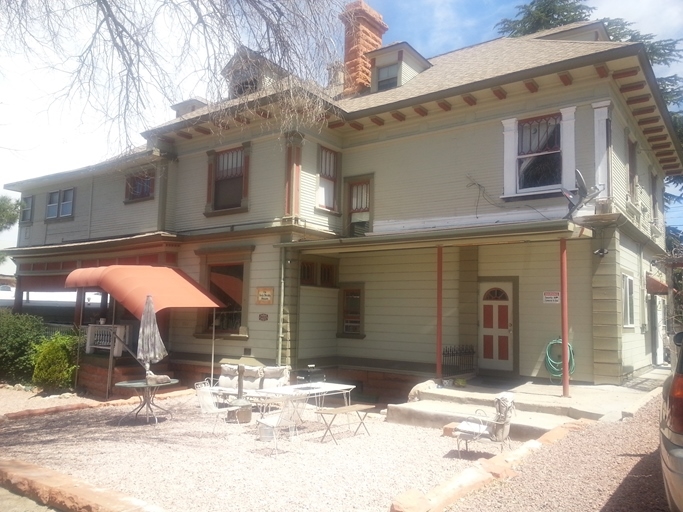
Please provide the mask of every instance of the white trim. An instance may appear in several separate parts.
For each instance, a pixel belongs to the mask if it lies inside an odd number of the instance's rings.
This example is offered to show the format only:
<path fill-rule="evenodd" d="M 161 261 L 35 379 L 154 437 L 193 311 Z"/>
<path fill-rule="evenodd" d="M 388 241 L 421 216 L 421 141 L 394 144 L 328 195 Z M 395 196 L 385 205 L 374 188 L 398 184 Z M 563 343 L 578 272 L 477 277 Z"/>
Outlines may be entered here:
<path fill-rule="evenodd" d="M 560 129 L 562 168 L 562 174 L 561 183 L 555 186 L 541 187 L 533 189 L 527 189 L 520 193 L 517 187 L 518 130 L 518 119 L 514 118 L 502 120 L 503 128 L 504 151 L 503 172 L 503 192 L 502 198 L 559 191 L 563 188 L 570 190 L 575 188 L 576 145 L 575 134 L 575 118 L 576 106 L 558 109 L 561 115 Z"/>
<path fill-rule="evenodd" d="M 623 318 L 623 326 L 626 327 L 631 328 L 635 327 L 635 297 L 634 280 L 632 276 L 626 274 L 622 274 L 622 296 Z M 629 283 L 630 285 L 630 295 L 629 293 Z M 629 295 L 631 299 L 629 301 Z"/>
<path fill-rule="evenodd" d="M 609 163 L 607 141 L 607 120 L 610 119 L 610 114 L 611 100 L 597 102 L 592 104 L 594 111 L 594 146 L 595 186 L 605 185 L 597 196 L 599 198 L 608 198 L 611 187 L 609 180 Z"/>

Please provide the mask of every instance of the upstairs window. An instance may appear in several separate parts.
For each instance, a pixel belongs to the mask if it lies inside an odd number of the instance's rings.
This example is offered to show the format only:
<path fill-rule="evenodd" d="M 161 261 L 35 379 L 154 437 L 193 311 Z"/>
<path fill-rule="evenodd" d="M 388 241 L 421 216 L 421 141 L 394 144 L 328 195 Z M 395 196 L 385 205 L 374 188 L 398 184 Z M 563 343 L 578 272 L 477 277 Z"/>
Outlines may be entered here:
<path fill-rule="evenodd" d="M 370 210 L 371 194 L 371 181 L 368 179 L 361 181 L 353 182 L 349 183 L 349 205 L 348 209 L 349 221 L 349 236 L 355 237 L 361 236 L 370 231 L 371 223 L 371 214 Z"/>
<path fill-rule="evenodd" d="M 384 91 L 389 89 L 396 88 L 398 84 L 398 71 L 399 67 L 398 62 L 389 66 L 379 67 L 377 71 L 378 75 L 377 88 L 378 91 Z"/>
<path fill-rule="evenodd" d="M 33 204 L 33 196 L 27 196 L 22 198 L 21 203 L 20 218 L 20 222 L 32 222 Z"/>
<path fill-rule="evenodd" d="M 504 189 L 503 198 L 525 195 L 533 195 L 560 192 L 562 188 L 569 190 L 576 190 L 575 177 L 576 162 L 575 147 L 575 115 L 576 107 L 572 106 L 561 109 L 556 113 L 523 119 L 502 119 L 504 147 Z"/>
<path fill-rule="evenodd" d="M 257 78 L 250 78 L 237 83 L 233 89 L 233 96 L 238 97 L 247 94 L 257 92 L 258 88 L 258 82 Z"/>
<path fill-rule="evenodd" d="M 337 208 L 338 184 L 340 172 L 339 168 L 340 154 L 327 148 L 320 147 L 320 156 L 318 194 L 318 207 L 336 212 Z"/>
<path fill-rule="evenodd" d="M 230 213 L 236 210 L 242 211 L 241 208 L 246 206 L 248 182 L 249 143 L 245 143 L 241 147 L 216 153 L 212 151 L 208 152 L 209 160 L 209 169 L 207 207 L 207 213 L 220 212 Z"/>
<path fill-rule="evenodd" d="M 46 219 L 52 219 L 70 217 L 73 215 L 73 210 L 74 188 L 50 192 L 48 195 L 48 201 L 46 213 Z"/>
<path fill-rule="evenodd" d="M 140 172 L 126 177 L 126 201 L 131 201 L 143 199 L 153 198 L 154 194 L 154 186 L 155 178 L 153 172 Z"/>
<path fill-rule="evenodd" d="M 560 128 L 561 118 L 560 113 L 547 116 L 539 117 L 530 119 L 520 120 L 518 126 L 518 156 L 517 167 L 518 189 L 521 191 L 562 185 L 561 132 Z"/>

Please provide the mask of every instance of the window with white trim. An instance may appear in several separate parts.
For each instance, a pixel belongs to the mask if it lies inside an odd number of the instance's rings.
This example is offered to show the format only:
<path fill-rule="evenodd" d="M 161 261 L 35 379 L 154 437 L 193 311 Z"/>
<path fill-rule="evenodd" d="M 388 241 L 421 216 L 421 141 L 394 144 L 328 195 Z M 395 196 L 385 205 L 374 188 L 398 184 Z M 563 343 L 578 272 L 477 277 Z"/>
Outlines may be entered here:
<path fill-rule="evenodd" d="M 570 190 L 576 189 L 574 173 L 575 167 L 575 107 L 569 107 L 553 113 L 522 119 L 509 119 L 501 121 L 504 127 L 504 197 L 554 192 L 558 192 L 563 188 Z"/>
<path fill-rule="evenodd" d="M 348 219 L 349 223 L 348 236 L 354 237 L 363 235 L 371 230 L 371 205 L 372 181 L 369 177 L 364 179 L 351 181 L 347 183 L 348 199 Z"/>
<path fill-rule="evenodd" d="M 629 184 L 628 186 L 629 190 L 629 199 L 632 204 L 637 204 L 639 199 L 638 192 L 638 181 L 637 158 L 637 143 L 629 139 L 627 140 L 628 147 L 628 162 Z"/>
<path fill-rule="evenodd" d="M 48 202 L 46 212 L 46 219 L 52 219 L 68 217 L 72 217 L 73 215 L 74 188 L 55 191 L 48 193 Z"/>
<path fill-rule="evenodd" d="M 27 223 L 32 221 L 33 207 L 33 196 L 26 196 L 21 199 L 20 222 Z"/>
<path fill-rule="evenodd" d="M 624 274 L 622 277 L 622 292 L 623 296 L 622 300 L 623 308 L 623 323 L 624 327 L 632 327 L 635 325 L 634 304 L 634 281 L 632 277 Z"/>
<path fill-rule="evenodd" d="M 317 202 L 319 207 L 333 211 L 337 211 L 338 191 L 338 187 L 340 172 L 339 166 L 340 160 L 340 154 L 327 148 L 320 146 L 320 153 L 319 172 L 318 193 Z"/>

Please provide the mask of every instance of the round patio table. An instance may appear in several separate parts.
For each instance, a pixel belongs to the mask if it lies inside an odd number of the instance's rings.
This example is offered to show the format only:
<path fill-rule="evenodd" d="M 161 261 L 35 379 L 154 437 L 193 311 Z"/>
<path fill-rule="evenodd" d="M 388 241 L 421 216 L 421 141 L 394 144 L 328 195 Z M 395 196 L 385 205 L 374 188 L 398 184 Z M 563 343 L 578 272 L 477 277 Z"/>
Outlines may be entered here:
<path fill-rule="evenodd" d="M 176 384 L 180 381 L 177 379 L 171 379 L 169 383 L 155 384 L 148 384 L 146 379 L 137 380 L 123 381 L 115 383 L 116 387 L 131 389 L 135 391 L 140 401 L 139 405 L 120 419 L 118 425 L 126 418 L 134 413 L 136 418 L 140 411 L 144 409 L 146 422 L 149 423 L 150 414 L 154 418 L 156 426 L 158 420 L 153 408 L 154 407 L 166 412 L 172 418 L 171 411 L 155 404 L 154 399 L 158 388 Z"/>

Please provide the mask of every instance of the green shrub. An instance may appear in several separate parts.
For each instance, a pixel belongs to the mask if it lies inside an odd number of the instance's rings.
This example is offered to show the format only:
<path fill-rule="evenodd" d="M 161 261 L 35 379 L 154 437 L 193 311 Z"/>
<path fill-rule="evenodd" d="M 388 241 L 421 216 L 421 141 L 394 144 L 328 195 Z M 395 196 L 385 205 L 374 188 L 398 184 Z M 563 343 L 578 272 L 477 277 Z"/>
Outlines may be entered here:
<path fill-rule="evenodd" d="M 33 376 L 35 347 L 42 342 L 44 330 L 43 320 L 39 317 L 25 314 L 13 314 L 10 309 L 0 308 L 0 379 L 12 382 L 29 382 Z"/>
<path fill-rule="evenodd" d="M 47 390 L 62 389 L 71 387 L 73 383 L 73 376 L 76 369 L 75 361 L 78 344 L 78 337 L 64 334 L 55 334 L 37 347 L 35 361 L 35 367 L 33 375 L 33 383 Z"/>

